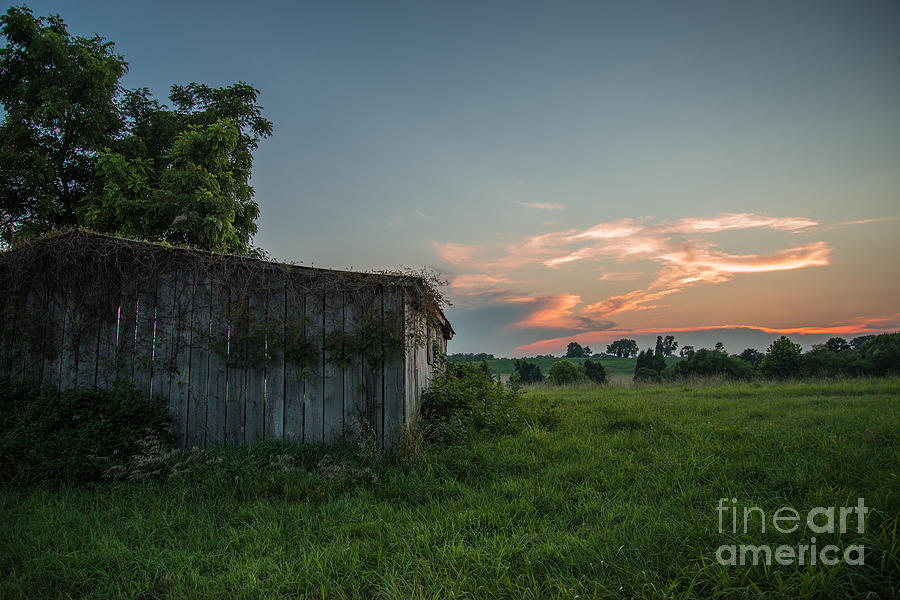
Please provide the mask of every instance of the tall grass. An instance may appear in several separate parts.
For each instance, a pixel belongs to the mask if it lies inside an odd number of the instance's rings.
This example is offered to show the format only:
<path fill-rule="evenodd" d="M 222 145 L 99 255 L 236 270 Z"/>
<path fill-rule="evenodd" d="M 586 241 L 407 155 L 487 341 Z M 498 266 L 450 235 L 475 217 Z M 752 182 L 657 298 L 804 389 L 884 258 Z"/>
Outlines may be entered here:
<path fill-rule="evenodd" d="M 0 493 L 0 597 L 264 598 L 589 598 L 593 597 L 688 598 L 799 598 L 896 597 L 900 588 L 900 484 L 900 379 L 871 381 L 640 386 L 534 387 L 519 400 L 524 424 L 513 434 L 469 437 L 451 445 L 426 445 L 416 465 L 400 456 L 383 457 L 364 448 L 342 450 L 269 444 L 240 448 L 187 450 L 177 458 L 182 465 L 164 478 L 82 487 L 6 487 Z M 732 497 L 770 512 L 786 504 L 804 513 L 814 506 L 853 505 L 860 496 L 872 509 L 864 532 L 832 536 L 837 545 L 865 544 L 866 565 L 725 567 L 716 563 L 715 550 L 722 544 L 806 544 L 809 533 L 718 533 L 716 502 Z"/>

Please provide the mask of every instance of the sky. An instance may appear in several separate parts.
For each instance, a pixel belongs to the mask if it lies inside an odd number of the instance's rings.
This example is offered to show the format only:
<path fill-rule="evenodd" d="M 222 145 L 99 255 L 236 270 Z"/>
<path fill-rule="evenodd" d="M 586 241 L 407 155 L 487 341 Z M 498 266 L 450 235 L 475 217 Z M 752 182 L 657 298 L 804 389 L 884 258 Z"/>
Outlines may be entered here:
<path fill-rule="evenodd" d="M 828 338 L 900 330 L 900 5 L 897 1 L 527 2 L 156 2 L 43 0 L 26 3 L 37 14 L 60 13 L 74 35 L 99 34 L 112 41 L 131 66 L 123 85 L 147 88 L 163 99 L 173 83 L 253 84 L 276 133 L 256 151 L 252 183 L 261 211 L 255 243 L 277 259 L 333 268 L 382 269 L 401 266 L 437 269 L 449 282 L 447 315 L 457 333 L 449 352 L 488 352 L 509 357 L 562 352 L 572 339 L 599 351 L 623 336 L 650 347 L 657 335 L 674 334 L 681 344 L 707 348 L 721 340 L 730 352 L 765 346 L 783 333 L 808 348 Z"/>

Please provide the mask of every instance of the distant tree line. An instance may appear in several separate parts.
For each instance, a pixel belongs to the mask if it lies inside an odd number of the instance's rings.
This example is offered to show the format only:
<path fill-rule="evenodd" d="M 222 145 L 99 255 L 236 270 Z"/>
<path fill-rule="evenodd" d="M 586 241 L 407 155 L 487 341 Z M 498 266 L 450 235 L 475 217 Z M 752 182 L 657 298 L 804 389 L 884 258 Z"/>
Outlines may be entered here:
<path fill-rule="evenodd" d="M 447 356 L 447 362 L 479 362 L 483 360 L 495 360 L 495 356 L 493 354 L 483 353 L 455 353 Z"/>
<path fill-rule="evenodd" d="M 678 359 L 666 361 L 675 355 L 680 346 L 674 336 L 657 336 L 655 347 L 638 352 L 635 340 L 622 339 L 607 345 L 608 356 L 628 357 L 637 354 L 633 380 L 647 382 L 672 381 L 683 378 L 716 376 L 737 379 L 765 378 L 774 379 L 857 376 L 882 376 L 900 374 L 900 333 L 887 334 L 858 336 L 849 341 L 839 337 L 834 337 L 804 353 L 800 345 L 783 336 L 772 342 L 764 352 L 749 347 L 738 354 L 729 354 L 722 342 L 716 342 L 713 349 L 702 348 L 698 350 L 689 345 L 681 346 Z M 542 355 L 526 359 L 516 359 L 511 379 L 512 384 L 532 384 L 546 381 L 562 385 L 588 380 L 597 383 L 605 383 L 608 377 L 601 362 L 589 360 L 590 348 L 571 342 L 563 359 L 554 362 L 545 376 L 535 359 L 556 358 L 552 355 Z M 450 362 L 480 362 L 487 368 L 486 360 L 496 360 L 495 355 L 486 353 L 457 353 L 447 357 Z M 573 361 L 568 358 L 587 360 Z"/>
<path fill-rule="evenodd" d="M 775 379 L 858 376 L 883 376 L 900 374 L 900 333 L 860 336 L 848 341 L 839 337 L 834 337 L 804 353 L 800 345 L 783 336 L 772 342 L 763 353 L 750 347 L 737 354 L 728 354 L 721 342 L 717 343 L 714 349 L 702 349 L 695 351 L 689 347 L 684 347 L 681 360 L 672 365 L 667 365 L 665 359 L 665 340 L 658 337 L 656 349 L 639 353 L 634 376 L 635 381 L 671 381 L 679 378 L 711 376 L 722 376 L 737 379 L 748 379 L 756 377 Z"/>

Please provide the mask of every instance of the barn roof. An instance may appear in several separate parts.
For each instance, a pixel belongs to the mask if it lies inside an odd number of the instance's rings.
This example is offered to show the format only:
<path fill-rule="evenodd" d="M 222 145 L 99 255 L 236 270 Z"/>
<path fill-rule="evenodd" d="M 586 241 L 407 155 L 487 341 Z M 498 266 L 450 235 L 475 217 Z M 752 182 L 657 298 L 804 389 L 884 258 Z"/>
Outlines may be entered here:
<path fill-rule="evenodd" d="M 49 233 L 18 244 L 2 252 L 0 256 L 16 254 L 28 248 L 35 248 L 48 245 L 63 244 L 67 242 L 72 244 L 98 242 L 107 247 L 113 246 L 181 253 L 187 256 L 223 259 L 233 264 L 284 269 L 310 278 L 327 277 L 357 281 L 365 281 L 403 287 L 409 289 L 432 290 L 431 297 L 425 300 L 442 331 L 446 339 L 451 339 L 455 333 L 440 305 L 440 296 L 430 283 L 422 276 L 414 273 L 370 272 L 320 268 L 275 261 L 264 258 L 257 258 L 216 252 L 190 247 L 174 246 L 170 244 L 133 239 L 76 228 L 72 228 Z"/>

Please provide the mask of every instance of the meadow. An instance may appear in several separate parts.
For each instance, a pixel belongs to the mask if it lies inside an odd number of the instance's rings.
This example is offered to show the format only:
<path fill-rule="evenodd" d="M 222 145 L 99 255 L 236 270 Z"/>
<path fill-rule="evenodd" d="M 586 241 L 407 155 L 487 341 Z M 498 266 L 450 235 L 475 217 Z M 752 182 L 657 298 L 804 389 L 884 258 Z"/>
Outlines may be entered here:
<path fill-rule="evenodd" d="M 77 486 L 4 487 L 0 494 L 0 597 L 253 598 L 886 598 L 900 595 L 900 480 L 900 379 L 793 383 L 532 387 L 520 398 L 523 425 L 506 436 L 475 435 L 450 445 L 426 445 L 386 458 L 369 447 L 341 450 L 260 443 L 248 448 L 194 449 L 174 454 L 175 468 L 165 477 Z M 782 534 L 751 519 L 747 533 L 718 530 L 717 502 L 735 497 L 738 506 L 759 506 L 768 515 L 786 505 L 805 515 L 812 507 L 854 506 L 861 497 L 870 509 L 863 531 L 814 535 L 801 523 L 798 532 Z M 722 544 L 807 545 L 812 534 L 820 547 L 863 545 L 865 564 L 722 566 L 715 557 Z"/>

